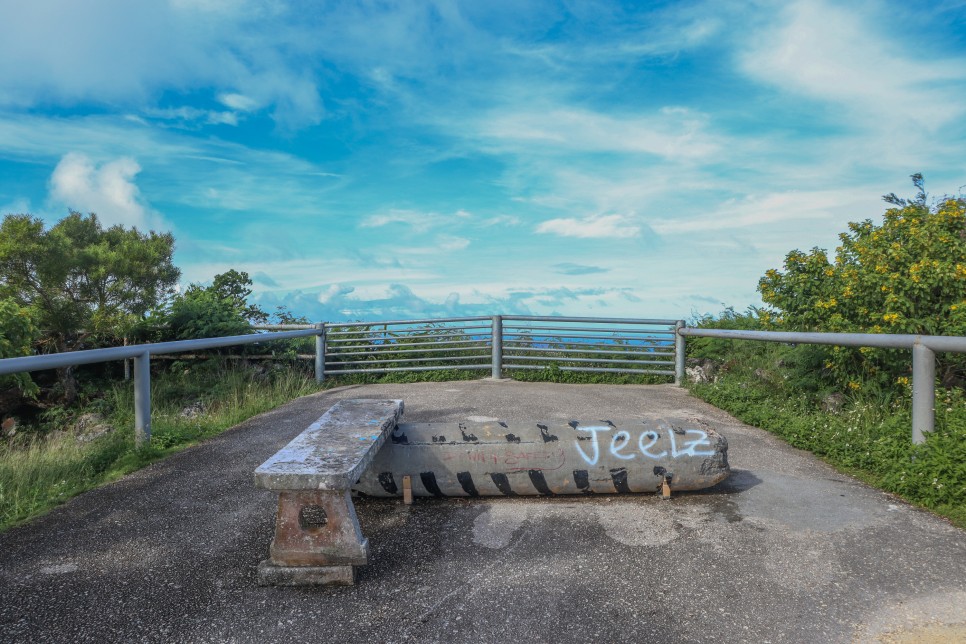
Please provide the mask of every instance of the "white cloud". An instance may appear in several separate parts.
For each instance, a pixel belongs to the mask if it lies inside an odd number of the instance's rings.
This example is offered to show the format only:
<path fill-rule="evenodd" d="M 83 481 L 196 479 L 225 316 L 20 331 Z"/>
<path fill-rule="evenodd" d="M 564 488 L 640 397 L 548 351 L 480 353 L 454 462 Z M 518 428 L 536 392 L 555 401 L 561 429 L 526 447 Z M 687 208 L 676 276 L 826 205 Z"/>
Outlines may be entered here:
<path fill-rule="evenodd" d="M 623 238 L 639 236 L 641 231 L 640 227 L 629 223 L 627 216 L 614 214 L 616 215 L 600 215 L 581 218 L 560 218 L 548 220 L 541 223 L 536 227 L 536 233 L 551 233 L 566 237 L 589 238 Z"/>
<path fill-rule="evenodd" d="M 247 96 L 236 93 L 225 93 L 218 96 L 219 102 L 233 110 L 249 112 L 255 109 L 259 106 L 257 101 Z"/>
<path fill-rule="evenodd" d="M 281 129 L 294 129 L 320 122 L 324 111 L 317 84 L 312 75 L 321 39 L 308 38 L 308 26 L 294 19 L 296 9 L 279 4 L 255 2 L 155 2 L 143 3 L 114 0 L 82 4 L 69 0 L 49 0 L 45 2 L 7 2 L 3 5 L 0 38 L 8 55 L 0 56 L 0 106 L 31 106 L 39 103 L 69 105 L 87 103 L 138 108 L 149 104 L 164 91 L 213 91 L 231 110 L 246 111 L 265 105 Z"/>
<path fill-rule="evenodd" d="M 470 240 L 465 238 L 451 235 L 442 234 L 437 236 L 436 237 L 436 242 L 440 250 L 447 252 L 457 251 L 466 249 L 470 244 Z"/>
<path fill-rule="evenodd" d="M 549 149 L 565 149 L 573 151 L 643 153 L 678 160 L 707 158 L 717 153 L 722 147 L 722 140 L 708 131 L 706 115 L 688 108 L 668 106 L 646 115 L 629 115 L 607 114 L 558 105 L 537 111 L 517 111 L 507 109 L 496 111 L 476 125 L 479 136 L 500 146 L 508 146 L 519 151 L 532 151 L 534 145 Z"/>
<path fill-rule="evenodd" d="M 424 232 L 440 225 L 445 222 L 445 218 L 439 214 L 416 211 L 393 209 L 386 213 L 367 216 L 360 222 L 359 227 L 364 228 L 377 228 L 396 223 L 405 224 L 411 227 L 418 232 Z"/>
<path fill-rule="evenodd" d="M 962 101 L 962 84 L 966 79 L 966 59 L 934 59 L 920 58 L 903 50 L 899 41 L 877 30 L 877 25 L 889 22 L 873 12 L 865 13 L 850 4 L 838 5 L 809 0 L 791 3 L 779 15 L 777 25 L 762 29 L 765 38 L 750 40 L 757 44 L 744 52 L 739 60 L 745 72 L 756 78 L 795 93 L 840 104 L 864 120 L 862 124 L 877 127 L 884 125 L 909 127 L 913 124 L 933 130 L 961 116 L 966 108 Z"/>
<path fill-rule="evenodd" d="M 144 203 L 134 179 L 141 169 L 135 159 L 122 157 L 98 165 L 85 155 L 77 153 L 67 153 L 60 161 L 53 172 L 49 181 L 50 199 L 79 212 L 95 212 L 105 226 L 120 224 L 128 227 L 135 226 L 142 230 L 162 228 L 162 219 Z"/>

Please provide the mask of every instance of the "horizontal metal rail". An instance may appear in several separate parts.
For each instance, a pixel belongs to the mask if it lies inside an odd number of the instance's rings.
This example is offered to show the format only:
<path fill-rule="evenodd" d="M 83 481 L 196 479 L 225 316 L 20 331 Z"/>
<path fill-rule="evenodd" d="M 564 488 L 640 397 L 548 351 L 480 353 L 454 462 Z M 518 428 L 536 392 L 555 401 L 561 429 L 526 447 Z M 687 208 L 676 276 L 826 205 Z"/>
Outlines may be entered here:
<path fill-rule="evenodd" d="M 520 350 L 525 350 L 530 352 L 543 353 L 563 353 L 586 354 L 619 355 L 636 355 L 652 357 L 657 356 L 674 356 L 674 352 L 660 352 L 617 350 L 593 349 L 585 349 L 581 348 L 577 349 L 542 347 L 525 347 L 511 346 L 505 343 L 503 351 Z"/>
<path fill-rule="evenodd" d="M 516 354 L 504 354 L 504 359 L 517 360 L 537 361 L 548 363 L 581 363 L 604 364 L 652 364 L 659 365 L 670 364 L 674 365 L 672 361 L 636 360 L 625 360 L 563 357 L 556 358 L 544 356 L 528 356 Z"/>
<path fill-rule="evenodd" d="M 506 365 L 507 369 L 544 369 L 553 365 L 568 371 L 673 375 L 678 383 L 683 372 L 683 355 L 669 337 L 682 322 L 669 320 L 544 316 L 501 316 L 497 315 L 369 322 L 258 325 L 252 328 L 269 333 L 146 344 L 0 360 L 0 375 L 117 360 L 134 359 L 135 435 L 139 447 L 150 441 L 150 357 L 247 344 L 315 337 L 315 378 L 321 382 L 327 374 L 336 375 L 414 371 L 489 369 L 495 379 L 503 376 L 504 339 L 507 358 L 518 363 Z M 674 356 L 674 370 L 616 368 L 610 365 L 672 364 L 671 360 L 654 359 Z M 300 353 L 297 358 L 313 358 Z"/>
<path fill-rule="evenodd" d="M 935 353 L 944 351 L 966 353 L 966 337 L 904 334 L 825 333 L 813 332 L 789 332 L 678 328 L 679 338 L 696 337 L 802 344 L 899 349 L 911 350 L 913 383 L 912 406 L 912 439 L 915 444 L 925 443 L 925 434 L 935 430 Z"/>
<path fill-rule="evenodd" d="M 280 332 L 258 333 L 242 335 L 145 344 L 12 358 L 0 360 L 0 375 L 60 368 L 71 366 L 130 359 L 134 359 L 135 443 L 139 447 L 149 444 L 151 434 L 150 361 L 151 355 L 159 355 L 306 337 L 319 336 L 325 332 L 319 327 Z M 321 378 L 317 358 L 317 378 Z"/>
<path fill-rule="evenodd" d="M 326 328 L 340 328 L 358 326 L 362 326 L 411 325 L 421 325 L 465 322 L 490 321 L 492 316 L 468 316 L 464 317 L 438 318 L 432 318 L 408 320 L 374 321 L 365 322 L 365 321 L 334 323 L 326 323 Z"/>
<path fill-rule="evenodd" d="M 459 369 L 462 370 L 488 370 L 492 367 L 489 362 L 484 364 L 477 364 L 450 366 L 445 367 L 435 366 L 415 367 L 417 366 L 393 368 L 377 368 L 362 370 L 355 369 L 345 370 L 327 370 L 326 374 L 343 375 L 366 373 L 379 373 L 428 371 L 451 370 Z"/>
<path fill-rule="evenodd" d="M 537 326 L 523 327 L 504 325 L 504 329 L 518 330 L 520 329 L 550 331 L 592 332 L 605 333 L 611 333 L 616 330 L 609 328 L 568 327 L 552 326 Z M 657 335 L 665 335 L 674 336 L 674 330 L 625 329 L 620 329 L 620 332 L 625 333 L 646 334 L 650 336 Z M 557 333 L 556 337 L 600 337 L 598 336 L 571 336 L 565 333 Z"/>
<path fill-rule="evenodd" d="M 568 322 L 575 323 L 625 324 L 632 325 L 668 326 L 673 328 L 680 321 L 676 320 L 660 319 L 616 318 L 587 317 L 532 316 L 507 315 L 501 316 L 504 321 Z"/>
<path fill-rule="evenodd" d="M 665 370 L 647 369 L 643 370 L 637 369 L 607 368 L 575 367 L 559 366 L 560 371 L 584 372 L 597 373 L 612 373 L 671 376 L 675 375 L 674 370 Z M 510 370 L 542 370 L 547 367 L 535 365 L 504 364 L 504 368 Z"/>
<path fill-rule="evenodd" d="M 470 351 L 484 349 L 489 349 L 489 345 L 479 345 L 471 347 L 463 347 L 459 349 L 447 348 L 406 349 L 402 350 L 393 349 L 392 351 L 380 351 L 376 350 L 366 351 L 338 352 L 326 353 L 330 357 L 357 356 L 365 356 L 369 357 L 377 355 L 416 354 L 439 353 L 451 353 L 455 351 Z"/>
<path fill-rule="evenodd" d="M 329 336 L 342 342 L 353 341 L 357 339 L 382 339 L 389 340 L 402 337 L 408 337 L 431 338 L 464 335 L 479 335 L 488 332 L 490 327 L 434 327 L 428 330 L 424 328 L 387 330 L 347 331 L 338 331 L 326 332 Z M 467 334 L 467 330 L 477 331 L 473 334 Z"/>
<path fill-rule="evenodd" d="M 486 340 L 469 340 L 447 341 L 422 342 L 404 343 L 400 342 L 386 343 L 379 343 L 360 345 L 340 345 L 336 347 L 340 350 L 355 349 L 390 349 L 395 350 L 399 347 L 433 347 L 447 345 L 473 345 L 490 346 L 490 342 L 487 338 Z"/>
<path fill-rule="evenodd" d="M 490 356 L 489 352 L 483 354 L 476 354 L 467 356 L 418 358 L 399 359 L 390 357 L 385 357 L 375 360 L 368 360 L 363 363 L 368 367 L 371 365 L 384 364 L 409 363 L 452 361 L 468 361 Z M 327 361 L 327 365 L 349 365 L 360 364 L 360 361 Z M 452 368 L 452 366 L 448 366 L 447 369 Z"/>

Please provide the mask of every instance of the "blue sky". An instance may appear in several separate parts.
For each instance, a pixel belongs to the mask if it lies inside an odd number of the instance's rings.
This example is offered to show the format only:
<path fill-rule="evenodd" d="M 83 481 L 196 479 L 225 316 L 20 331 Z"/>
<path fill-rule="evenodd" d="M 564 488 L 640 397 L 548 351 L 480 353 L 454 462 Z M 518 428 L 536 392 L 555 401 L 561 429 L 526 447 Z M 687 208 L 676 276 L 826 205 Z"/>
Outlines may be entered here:
<path fill-rule="evenodd" d="M 97 213 L 104 223 L 173 231 L 184 282 L 204 282 L 232 267 L 252 275 L 258 300 L 268 309 L 280 303 L 315 320 L 378 319 L 470 314 L 517 313 L 675 318 L 759 303 L 756 280 L 794 248 L 834 247 L 847 222 L 881 216 L 884 193 L 913 194 L 908 175 L 922 171 L 931 194 L 958 193 L 966 181 L 966 2 L 523 2 L 302 2 L 227 0 L 0 0 L 0 214 L 29 212 L 53 223 L 71 209 Z"/>

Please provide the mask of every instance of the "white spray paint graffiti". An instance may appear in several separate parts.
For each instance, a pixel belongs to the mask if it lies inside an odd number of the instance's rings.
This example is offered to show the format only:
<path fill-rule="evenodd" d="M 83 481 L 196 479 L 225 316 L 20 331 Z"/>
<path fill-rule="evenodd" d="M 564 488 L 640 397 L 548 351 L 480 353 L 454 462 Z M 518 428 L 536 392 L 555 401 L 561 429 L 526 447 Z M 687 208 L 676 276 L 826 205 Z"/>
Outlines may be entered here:
<path fill-rule="evenodd" d="M 670 445 L 670 457 L 676 459 L 684 456 L 707 457 L 714 456 L 716 452 L 712 449 L 708 450 L 698 449 L 702 447 L 712 447 L 706 432 L 698 429 L 684 429 L 683 446 L 679 448 L 677 444 L 677 433 L 669 427 L 665 429 Z M 576 450 L 589 466 L 595 466 L 600 458 L 600 440 L 598 436 L 599 432 L 608 432 L 615 428 L 608 426 L 579 426 L 576 430 L 590 433 L 591 455 L 580 446 L 580 440 L 574 443 Z M 637 442 L 638 450 L 645 458 L 660 459 L 668 456 L 668 449 L 655 454 L 652 450 L 661 438 L 661 434 L 653 430 L 645 430 L 639 436 Z M 609 448 L 611 455 L 622 460 L 632 460 L 638 456 L 635 452 L 625 452 L 625 448 L 631 444 L 631 433 L 621 429 L 612 435 Z"/>

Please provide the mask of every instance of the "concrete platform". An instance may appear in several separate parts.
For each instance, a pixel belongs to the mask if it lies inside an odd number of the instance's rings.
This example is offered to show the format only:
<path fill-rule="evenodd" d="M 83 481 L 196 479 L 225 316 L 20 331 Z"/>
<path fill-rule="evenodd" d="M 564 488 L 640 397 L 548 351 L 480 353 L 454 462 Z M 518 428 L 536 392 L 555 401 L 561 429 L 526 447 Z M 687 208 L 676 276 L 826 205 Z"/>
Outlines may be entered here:
<path fill-rule="evenodd" d="M 249 421 L 215 439 L 74 500 L 30 524 L 0 535 L 0 642 L 268 642 L 272 641 L 365 642 L 588 642 L 824 642 L 937 640 L 962 641 L 966 638 L 966 533 L 850 478 L 670 386 L 531 385 L 508 380 L 348 387 L 304 398 Z M 733 475 L 713 488 L 663 501 L 655 495 L 530 498 L 420 499 L 408 507 L 395 500 L 359 499 L 355 505 L 370 546 L 369 565 L 359 569 L 355 586 L 330 588 L 259 587 L 255 573 L 272 537 L 276 494 L 254 486 L 252 471 L 340 398 L 403 398 L 408 422 L 455 422 L 469 418 L 547 419 L 629 417 L 647 413 L 684 413 L 717 425 L 727 438 Z"/>

